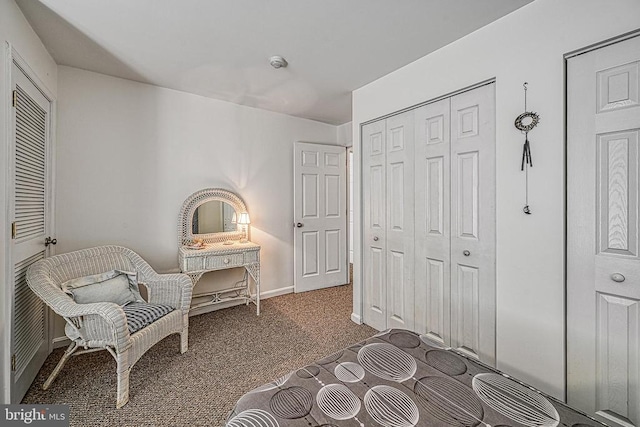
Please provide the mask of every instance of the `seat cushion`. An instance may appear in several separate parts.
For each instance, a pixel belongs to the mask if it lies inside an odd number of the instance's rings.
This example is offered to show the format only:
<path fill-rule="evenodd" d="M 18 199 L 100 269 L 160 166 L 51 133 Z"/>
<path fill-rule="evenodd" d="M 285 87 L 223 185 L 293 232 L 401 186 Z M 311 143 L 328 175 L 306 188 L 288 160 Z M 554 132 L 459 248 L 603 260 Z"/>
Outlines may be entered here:
<path fill-rule="evenodd" d="M 136 302 L 131 302 L 122 307 L 126 316 L 129 333 L 132 334 L 142 329 L 174 310 L 174 308 L 168 305 L 162 304 L 156 304 Z"/>
<path fill-rule="evenodd" d="M 71 296 L 75 302 L 81 304 L 101 302 L 111 302 L 121 305 L 133 302 L 140 302 L 144 301 L 140 295 L 136 272 L 128 272 L 117 270 L 112 270 L 107 272 L 78 278 L 70 280 L 62 284 L 61 289 Z"/>

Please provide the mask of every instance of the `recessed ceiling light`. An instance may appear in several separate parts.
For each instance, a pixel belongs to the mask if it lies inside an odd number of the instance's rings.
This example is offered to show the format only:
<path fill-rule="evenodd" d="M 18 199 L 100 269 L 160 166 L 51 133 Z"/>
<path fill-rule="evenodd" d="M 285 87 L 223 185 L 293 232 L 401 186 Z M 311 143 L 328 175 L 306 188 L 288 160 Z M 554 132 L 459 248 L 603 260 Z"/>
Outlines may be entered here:
<path fill-rule="evenodd" d="M 270 65 L 276 69 L 283 68 L 287 67 L 288 63 L 282 56 L 275 55 L 277 56 L 272 56 L 269 61 L 270 61 Z"/>

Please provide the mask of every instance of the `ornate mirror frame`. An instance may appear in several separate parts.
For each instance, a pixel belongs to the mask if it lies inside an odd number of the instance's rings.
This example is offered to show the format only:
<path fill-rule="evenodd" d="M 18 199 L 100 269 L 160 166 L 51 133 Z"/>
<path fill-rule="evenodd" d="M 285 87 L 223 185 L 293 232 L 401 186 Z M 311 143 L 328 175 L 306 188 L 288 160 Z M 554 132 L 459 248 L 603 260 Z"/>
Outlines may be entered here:
<path fill-rule="evenodd" d="M 227 203 L 234 208 L 238 216 L 243 212 L 248 212 L 244 201 L 236 194 L 227 190 L 219 188 L 207 188 L 194 193 L 187 198 L 180 209 L 178 228 L 178 237 L 180 246 L 191 243 L 195 237 L 192 231 L 194 213 L 199 206 L 210 201 L 221 201 Z M 206 243 L 211 243 L 220 242 L 228 240 L 239 240 L 244 236 L 241 230 L 230 232 L 220 232 L 195 235 Z"/>

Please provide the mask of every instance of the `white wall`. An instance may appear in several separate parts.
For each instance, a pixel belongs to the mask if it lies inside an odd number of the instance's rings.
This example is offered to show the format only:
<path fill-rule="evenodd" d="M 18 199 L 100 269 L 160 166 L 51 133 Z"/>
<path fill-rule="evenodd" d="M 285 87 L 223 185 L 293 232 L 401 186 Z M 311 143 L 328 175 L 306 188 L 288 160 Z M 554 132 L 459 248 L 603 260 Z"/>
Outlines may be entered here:
<path fill-rule="evenodd" d="M 235 192 L 243 198 L 251 215 L 251 239 L 261 245 L 261 283 L 263 293 L 293 286 L 293 142 L 299 140 L 336 144 L 335 126 L 256 109 L 67 67 L 61 66 L 59 70 L 59 88 L 57 162 L 57 248 L 60 253 L 102 244 L 118 244 L 132 248 L 160 272 L 177 270 L 178 213 L 183 201 L 195 191 L 209 187 L 222 187 Z M 207 274 L 196 287 L 195 292 L 211 286 L 222 286 L 239 279 L 242 271 L 230 271 Z M 61 324 L 57 332 L 62 335 Z"/>
<path fill-rule="evenodd" d="M 492 78 L 496 77 L 497 189 L 497 346 L 498 367 L 561 399 L 565 395 L 564 276 L 564 172 L 564 53 L 640 28 L 640 2 L 636 0 L 537 0 L 507 16 L 354 92 L 353 101 L 353 141 L 360 141 L 361 123 Z M 524 175 L 520 170 L 523 136 L 513 126 L 514 118 L 524 110 L 522 84 L 529 81 L 528 108 L 541 114 L 541 123 L 530 135 L 534 166 L 530 173 L 530 203 L 533 214 L 529 216 L 522 214 L 524 199 Z M 354 320 L 361 314 L 361 296 L 357 285 L 354 297 Z M 360 255 L 360 230 L 356 227 L 356 260 Z M 355 144 L 356 164 L 360 163 L 360 144 Z M 359 218 L 360 200 L 359 194 L 356 200 L 356 218 Z M 356 170 L 356 188 L 359 188 L 359 170 Z M 360 272 L 356 270 L 356 284 L 360 284 Z"/>
<path fill-rule="evenodd" d="M 353 133 L 352 126 L 352 122 L 347 122 L 347 123 L 340 125 L 336 127 L 337 141 L 338 144 L 348 147 L 352 146 L 352 139 Z"/>
<path fill-rule="evenodd" d="M 0 168 L 0 205 L 4 207 L 0 212 L 0 275 L 0 394 L 0 402 L 9 403 L 8 387 L 10 367 L 9 357 L 10 333 L 10 313 L 7 303 L 9 299 L 12 285 L 8 278 L 10 263 L 6 246 L 9 239 L 9 221 L 7 209 L 8 203 L 7 197 L 9 128 L 8 113 L 10 95 L 8 91 L 8 78 L 5 67 L 7 54 L 6 43 L 10 43 L 17 52 L 30 66 L 51 93 L 55 96 L 57 83 L 57 70 L 56 65 L 34 32 L 13 0 L 0 0 L 0 41 L 3 45 L 0 49 L 3 56 L 0 72 Z"/>

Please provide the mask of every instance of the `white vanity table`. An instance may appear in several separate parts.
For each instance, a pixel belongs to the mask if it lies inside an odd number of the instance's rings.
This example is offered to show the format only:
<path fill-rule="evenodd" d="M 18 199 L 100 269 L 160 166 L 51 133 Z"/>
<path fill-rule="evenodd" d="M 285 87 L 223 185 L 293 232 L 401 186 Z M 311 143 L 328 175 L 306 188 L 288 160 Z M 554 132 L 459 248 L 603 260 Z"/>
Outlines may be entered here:
<path fill-rule="evenodd" d="M 242 243 L 234 240 L 233 244 L 227 245 L 222 242 L 206 244 L 203 249 L 190 249 L 186 246 L 179 247 L 179 265 L 182 272 L 190 276 L 195 286 L 204 273 L 218 270 L 241 267 L 245 269 L 244 279 L 235 286 L 205 293 L 194 294 L 194 297 L 210 297 L 210 300 L 192 305 L 191 309 L 198 308 L 233 300 L 243 300 L 248 303 L 253 302 L 256 306 L 257 315 L 260 315 L 260 246 L 252 242 Z M 255 286 L 255 293 L 252 295 L 249 277 L 253 279 Z"/>
<path fill-rule="evenodd" d="M 247 240 L 248 232 L 239 230 L 236 219 L 241 217 L 241 213 L 247 213 L 247 209 L 243 201 L 238 195 L 224 189 L 210 188 L 193 193 L 184 203 L 179 214 L 179 240 L 178 255 L 180 271 L 191 276 L 194 288 L 204 273 L 214 271 L 235 268 L 245 268 L 244 279 L 230 286 L 207 292 L 198 292 L 194 289 L 193 299 L 206 299 L 192 305 L 191 309 L 201 308 L 230 301 L 241 300 L 248 304 L 253 302 L 256 306 L 256 314 L 260 315 L 260 246 Z M 196 239 L 204 244 L 199 248 L 194 248 L 193 243 Z M 256 286 L 252 290 L 252 282 Z"/>

